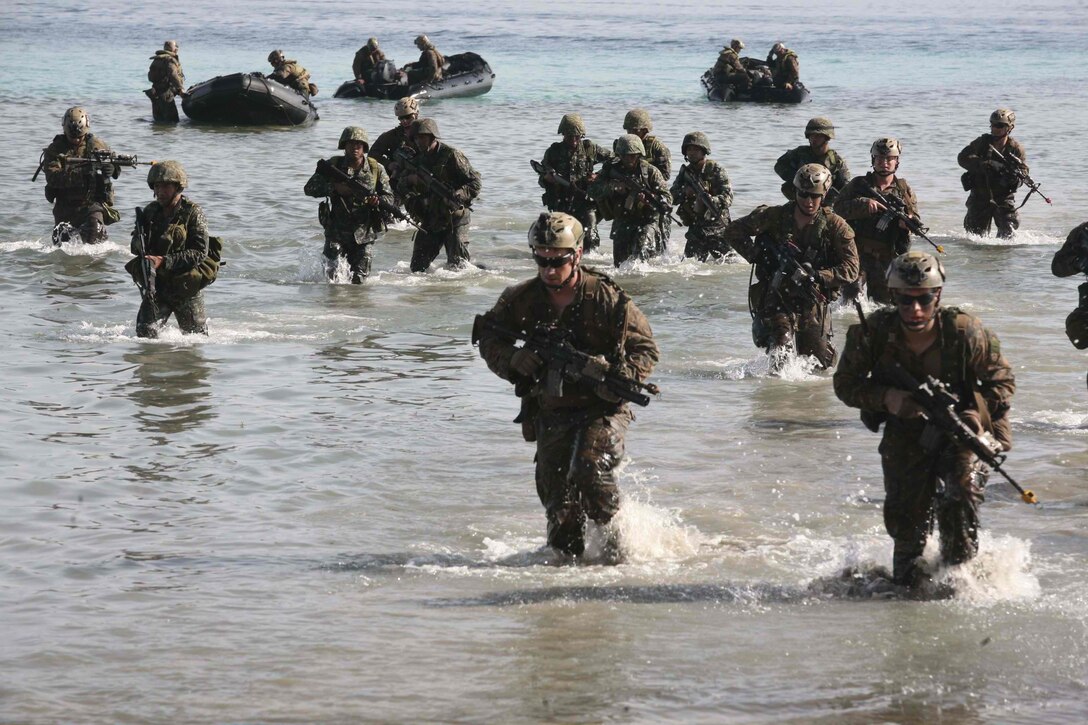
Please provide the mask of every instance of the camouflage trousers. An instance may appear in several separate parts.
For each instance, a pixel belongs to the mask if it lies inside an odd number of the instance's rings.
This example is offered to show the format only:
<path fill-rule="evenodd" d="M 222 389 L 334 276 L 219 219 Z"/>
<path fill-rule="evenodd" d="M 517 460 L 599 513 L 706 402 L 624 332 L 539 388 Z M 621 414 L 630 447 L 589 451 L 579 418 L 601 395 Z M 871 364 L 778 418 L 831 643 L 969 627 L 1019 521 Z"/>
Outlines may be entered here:
<path fill-rule="evenodd" d="M 757 282 L 750 290 L 753 314 L 753 340 L 756 346 L 770 351 L 774 348 L 793 348 L 798 355 L 810 355 L 817 359 L 822 368 L 828 368 L 834 365 L 837 355 L 832 343 L 832 323 L 827 304 L 812 303 L 800 300 L 791 300 L 788 305 L 767 289 L 763 282 Z M 760 304 L 754 304 L 754 300 L 760 300 Z"/>
<path fill-rule="evenodd" d="M 618 267 L 627 260 L 636 258 L 642 262 L 661 255 L 664 250 L 661 222 L 657 218 L 644 222 L 618 218 L 613 221 L 610 237 L 613 241 L 613 253 L 614 265 Z"/>
<path fill-rule="evenodd" d="M 619 509 L 619 494 L 612 470 L 624 456 L 624 438 L 633 416 L 626 407 L 609 407 L 599 409 L 563 409 L 539 412 L 535 420 L 537 447 L 535 477 L 538 496 L 545 508 L 548 524 L 548 544 L 558 550 L 580 556 L 585 550 L 585 524 L 587 519 L 602 524 L 608 523 Z"/>
<path fill-rule="evenodd" d="M 972 190 L 966 202 L 967 211 L 964 220 L 964 228 L 967 232 L 980 235 L 989 234 L 992 224 L 996 225 L 998 238 L 1007 238 L 1012 236 L 1014 230 L 1019 229 L 1020 221 L 1015 205 L 1015 194 L 990 196 L 987 190 Z"/>
<path fill-rule="evenodd" d="M 88 205 L 81 202 L 77 203 L 67 203 L 58 198 L 53 207 L 54 224 L 68 223 L 78 231 L 81 239 L 84 243 L 93 244 L 109 240 L 105 218 L 106 214 L 103 205 L 97 203 Z"/>
<path fill-rule="evenodd" d="M 700 226 L 689 226 L 685 234 L 686 242 L 684 252 L 684 257 L 697 259 L 702 262 L 710 260 L 717 261 L 736 254 L 723 238 L 725 227 L 721 226 L 704 227 Z"/>
<path fill-rule="evenodd" d="M 447 256 L 447 264 L 452 268 L 462 267 L 471 260 L 468 245 L 468 228 L 471 215 L 467 208 L 462 215 L 454 220 L 454 224 L 450 227 L 432 232 L 417 230 L 414 236 L 414 242 L 410 266 L 412 272 L 425 272 L 444 248 Z"/>
<path fill-rule="evenodd" d="M 372 250 L 373 242 L 357 243 L 353 240 L 344 242 L 331 241 L 327 239 L 324 246 L 323 252 L 326 262 L 326 273 L 329 280 L 334 278 L 341 258 L 346 259 L 350 270 L 352 284 L 360 284 L 370 275 L 372 263 Z"/>
<path fill-rule="evenodd" d="M 174 315 L 182 332 L 188 334 L 208 334 L 203 291 L 198 291 L 195 295 L 183 296 L 159 293 L 153 305 L 146 300 L 142 302 L 137 315 L 136 328 L 137 336 L 143 338 L 156 338 L 160 329 L 164 326 L 171 314 Z"/>
<path fill-rule="evenodd" d="M 913 584 L 918 573 L 917 560 L 922 555 L 927 538 L 935 522 L 938 529 L 942 562 L 949 565 L 962 564 L 975 556 L 978 548 L 979 510 L 989 471 L 970 451 L 947 445 L 935 455 L 919 443 L 923 423 L 889 418 L 879 449 L 884 476 L 885 498 L 883 514 L 886 530 L 894 541 L 893 574 L 896 583 Z"/>

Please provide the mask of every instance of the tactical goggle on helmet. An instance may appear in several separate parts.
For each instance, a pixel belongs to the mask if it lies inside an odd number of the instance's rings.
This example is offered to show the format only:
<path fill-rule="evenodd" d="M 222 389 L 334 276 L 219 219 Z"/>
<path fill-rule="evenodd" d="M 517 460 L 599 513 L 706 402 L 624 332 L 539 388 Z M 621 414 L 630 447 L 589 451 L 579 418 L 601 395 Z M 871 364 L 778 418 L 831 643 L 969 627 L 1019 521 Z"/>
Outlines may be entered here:
<path fill-rule="evenodd" d="M 946 279 L 942 263 L 935 256 L 922 252 L 908 252 L 897 257 L 891 262 L 886 272 L 886 281 L 889 289 L 904 289 L 908 288 L 931 289 L 942 288 Z"/>

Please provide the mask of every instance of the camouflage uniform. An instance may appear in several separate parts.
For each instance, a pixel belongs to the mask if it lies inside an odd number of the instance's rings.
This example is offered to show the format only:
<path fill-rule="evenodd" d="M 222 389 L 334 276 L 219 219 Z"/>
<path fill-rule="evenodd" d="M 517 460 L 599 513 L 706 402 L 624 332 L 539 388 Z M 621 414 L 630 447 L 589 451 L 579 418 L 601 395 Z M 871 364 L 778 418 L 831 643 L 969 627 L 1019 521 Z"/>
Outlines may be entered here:
<path fill-rule="evenodd" d="M 777 175 L 784 180 L 781 189 L 784 196 L 792 201 L 796 199 L 796 190 L 793 184 L 795 174 L 802 166 L 812 163 L 821 164 L 830 171 L 832 187 L 825 197 L 823 204 L 828 207 L 833 204 L 839 193 L 851 179 L 850 172 L 844 159 L 833 149 L 829 149 L 826 154 L 821 156 L 807 144 L 795 148 L 782 155 L 775 163 L 774 170 Z"/>
<path fill-rule="evenodd" d="M 998 238 L 1009 238 L 1021 222 L 1015 205 L 1015 193 L 1021 182 L 1013 175 L 1006 171 L 989 147 L 997 138 L 986 132 L 965 147 L 958 155 L 958 165 L 967 170 L 963 177 L 963 184 L 970 191 L 966 204 L 967 210 L 964 220 L 964 230 L 970 233 L 982 235 L 988 234 L 992 223 L 996 224 Z M 1026 164 L 1026 155 L 1021 143 L 1008 136 L 1007 143 L 1002 153 L 1017 157 Z"/>
<path fill-rule="evenodd" d="M 419 60 L 408 69 L 408 83 L 411 85 L 434 82 L 442 79 L 445 59 L 432 45 L 431 46 L 422 50 Z"/>
<path fill-rule="evenodd" d="M 782 55 L 775 59 L 770 61 L 773 77 L 774 86 L 781 88 L 788 84 L 796 85 L 799 81 L 799 60 L 797 55 L 793 50 L 786 49 Z"/>
<path fill-rule="evenodd" d="M 453 190 L 463 209 L 455 210 L 436 194 L 428 192 L 423 182 L 412 183 L 407 180 L 413 173 L 407 165 L 394 181 L 394 188 L 404 203 L 406 210 L 426 231 L 415 232 L 411 266 L 413 272 L 425 272 L 442 249 L 446 251 L 448 265 L 456 267 L 470 261 L 467 233 L 471 217 L 470 204 L 479 194 L 482 186 L 480 176 L 460 151 L 439 141 L 433 151 L 419 152 L 412 158 L 415 162 Z"/>
<path fill-rule="evenodd" d="M 910 231 L 901 228 L 894 218 L 883 232 L 876 228 L 884 212 L 870 213 L 867 201 L 879 182 L 875 173 L 870 172 L 865 175 L 856 177 L 845 186 L 834 204 L 834 211 L 848 221 L 853 229 L 860 262 L 860 273 L 857 281 L 843 291 L 851 299 L 856 297 L 862 282 L 866 283 L 869 297 L 884 304 L 890 304 L 893 298 L 886 285 L 886 270 L 895 257 L 910 250 Z M 918 217 L 917 200 L 909 184 L 902 178 L 896 177 L 891 187 L 881 192 L 884 196 L 901 199 L 905 205 L 905 214 Z"/>
<path fill-rule="evenodd" d="M 605 163 L 595 182 L 590 185 L 589 192 L 590 197 L 597 200 L 604 216 L 613 220 L 610 236 L 613 241 L 613 258 L 616 266 L 634 257 L 644 261 L 662 254 L 665 248 L 661 218 L 661 214 L 652 205 L 639 202 L 637 193 L 622 185 L 618 179 L 635 179 L 651 189 L 659 191 L 664 203 L 671 205 L 671 199 L 665 179 L 657 168 L 640 159 L 638 168 L 629 173 L 622 167 L 622 159 L 616 158 Z"/>
<path fill-rule="evenodd" d="M 543 164 L 558 175 L 569 180 L 584 193 L 594 177 L 594 165 L 613 159 L 613 153 L 583 137 L 574 151 L 563 141 L 552 143 L 543 156 Z M 570 214 L 581 222 L 585 231 L 584 247 L 587 252 L 599 248 L 600 239 L 597 227 L 597 207 L 591 200 L 557 184 L 548 184 L 541 175 L 538 183 L 545 191 L 542 197 L 543 204 L 551 211 L 562 211 Z"/>
<path fill-rule="evenodd" d="M 371 273 L 372 247 L 385 230 L 387 221 L 378 207 L 367 204 L 364 198 L 353 194 L 341 195 L 333 187 L 334 182 L 319 173 L 314 173 L 306 183 L 304 193 L 308 196 L 326 199 L 319 210 L 319 217 L 325 232 L 325 243 L 323 251 L 330 279 L 333 275 L 340 258 L 346 258 L 350 267 L 352 283 L 358 284 Z M 345 156 L 328 158 L 329 163 L 374 191 L 382 202 L 393 204 L 394 200 L 388 177 L 381 164 L 369 157 L 358 170 L 351 169 Z"/>
<path fill-rule="evenodd" d="M 584 521 L 588 518 L 602 525 L 610 522 L 619 507 L 619 495 L 612 471 L 624 456 L 624 437 L 633 416 L 626 403 L 606 401 L 596 396 L 593 387 L 580 383 L 565 383 L 562 396 L 548 395 L 543 384 L 524 379 L 510 367 L 515 347 L 500 335 L 485 328 L 479 341 L 480 352 L 492 372 L 515 384 L 523 399 L 520 420 L 525 439 L 536 442 L 536 489 L 548 515 L 548 545 L 579 556 L 584 550 Z M 538 277 L 506 289 L 486 316 L 505 327 L 529 333 L 539 324 L 554 325 L 570 332 L 572 345 L 589 355 L 604 355 L 619 373 L 644 382 L 660 357 L 647 320 L 626 293 L 604 275 L 582 267 L 575 300 L 558 315 L 550 304 L 545 286 Z"/>
<path fill-rule="evenodd" d="M 690 164 L 683 165 L 671 187 L 672 198 L 678 205 L 678 217 L 688 226 L 684 256 L 697 258 L 704 262 L 710 257 L 717 259 L 724 257 L 731 250 L 722 237 L 730 219 L 729 208 L 733 200 L 733 193 L 728 175 L 723 167 L 709 158 L 705 158 L 700 169 L 693 171 Z M 696 181 L 710 197 L 721 213 L 721 222 L 713 218 L 711 213 L 688 187 L 684 180 L 691 174 Z"/>
<path fill-rule="evenodd" d="M 660 138 L 648 134 L 642 139 L 646 152 L 644 158 L 649 163 L 660 171 L 666 183 L 671 176 L 671 152 Z M 666 250 L 671 234 L 672 220 L 669 215 L 661 215 L 660 220 L 662 240 L 662 251 Z"/>
<path fill-rule="evenodd" d="M 395 173 L 391 167 L 395 163 L 393 158 L 396 151 L 402 148 L 411 149 L 408 127 L 398 124 L 397 126 L 379 135 L 370 150 L 368 156 L 376 160 L 387 168 L 391 177 L 395 177 Z"/>
<path fill-rule="evenodd" d="M 54 224 L 65 222 L 77 228 L 83 241 L 87 243 L 94 243 L 106 240 L 108 236 L 106 225 L 114 223 L 121 217 L 113 207 L 114 197 L 110 176 L 116 178 L 120 169 L 114 165 L 114 173 L 98 175 L 94 172 L 91 164 L 78 164 L 65 167 L 60 156 L 90 158 L 94 151 L 110 151 L 108 144 L 92 134 L 88 133 L 75 145 L 63 134 L 55 136 L 50 146 L 44 150 L 43 167 L 46 177 L 45 196 L 53 205 Z"/>
<path fill-rule="evenodd" d="M 152 89 L 146 93 L 152 101 L 153 118 L 157 122 L 176 123 L 180 120 L 174 98 L 184 91 L 184 76 L 177 53 L 169 50 L 159 50 L 151 57 L 152 61 L 147 76 L 148 80 L 152 83 Z"/>
<path fill-rule="evenodd" d="M 719 87 L 723 89 L 727 86 L 732 85 L 739 91 L 749 90 L 751 83 L 749 76 L 736 51 L 732 48 L 727 46 L 721 51 L 713 68 L 712 73 Z"/>
<path fill-rule="evenodd" d="M 136 330 L 139 337 L 154 338 L 170 316 L 174 314 L 180 328 L 185 333 L 207 333 L 206 315 L 202 291 L 189 289 L 182 285 L 179 278 L 202 263 L 209 254 L 209 239 L 206 219 L 201 207 L 183 195 L 171 216 L 167 217 L 165 211 L 158 201 L 153 201 L 145 207 L 144 218 L 149 227 L 146 244 L 148 255 L 164 257 L 163 263 L 155 272 L 157 315 L 149 301 L 142 301 L 137 317 Z M 133 254 L 139 254 L 135 231 L 130 248 Z"/>
<path fill-rule="evenodd" d="M 373 74 L 379 63 L 387 58 L 384 53 L 380 48 L 371 49 L 367 45 L 358 50 L 354 57 L 352 67 L 355 79 L 361 79 L 367 82 L 371 82 Z"/>
<path fill-rule="evenodd" d="M 859 266 L 853 231 L 843 219 L 824 206 L 819 209 L 814 220 L 800 231 L 796 229 L 794 217 L 795 204 L 791 202 L 777 207 L 761 206 L 748 215 L 732 222 L 724 232 L 724 239 L 748 261 L 754 264 L 756 280 L 749 289 L 749 305 L 753 315 L 753 338 L 756 345 L 768 349 L 794 346 L 798 354 L 815 356 L 824 368 L 834 364 L 836 352 L 831 344 L 832 328 L 828 302 L 836 297 L 839 288 L 856 280 Z M 797 262 L 811 264 L 827 302 L 821 303 L 806 298 L 788 279 L 782 282 L 777 292 L 770 287 L 778 269 L 774 259 L 758 243 L 763 234 L 773 245 L 791 241 L 798 247 Z"/>
<path fill-rule="evenodd" d="M 1052 273 L 1058 277 L 1066 277 L 1078 274 L 1088 274 L 1088 221 L 1072 230 L 1061 248 L 1056 252 L 1052 261 Z M 1073 345 L 1078 349 L 1088 349 L 1088 280 L 1079 286 L 1080 301 L 1077 308 L 1070 313 L 1066 320 L 1066 333 Z"/>
<path fill-rule="evenodd" d="M 294 89 L 304 96 L 309 97 L 311 93 L 309 72 L 293 60 L 285 60 L 282 65 L 276 68 L 268 77 L 284 85 Z"/>
<path fill-rule="evenodd" d="M 934 509 L 940 534 L 942 560 L 950 565 L 966 562 L 977 552 L 978 510 L 987 476 L 971 452 L 952 446 L 943 438 L 936 448 L 925 448 L 920 440 L 927 422 L 922 418 L 900 418 L 887 413 L 884 402 L 885 392 L 894 386 L 890 371 L 897 362 L 918 381 L 930 375 L 949 385 L 965 405 L 978 411 L 983 425 L 1006 450 L 1011 446 L 1011 432 L 1007 416 L 1015 386 L 1014 375 L 1002 354 L 997 337 L 982 326 L 981 321 L 954 308 L 937 308 L 938 342 L 919 356 L 910 351 L 901 337 L 898 309 L 883 309 L 866 316 L 867 331 L 857 324 L 849 327 L 843 357 L 833 377 L 835 393 L 846 405 L 862 409 L 863 420 L 874 430 L 882 419 L 886 422 L 880 447 L 886 495 L 884 506 L 885 527 L 894 541 L 894 577 L 898 583 L 909 584 L 915 576 L 915 560 L 922 554 Z"/>

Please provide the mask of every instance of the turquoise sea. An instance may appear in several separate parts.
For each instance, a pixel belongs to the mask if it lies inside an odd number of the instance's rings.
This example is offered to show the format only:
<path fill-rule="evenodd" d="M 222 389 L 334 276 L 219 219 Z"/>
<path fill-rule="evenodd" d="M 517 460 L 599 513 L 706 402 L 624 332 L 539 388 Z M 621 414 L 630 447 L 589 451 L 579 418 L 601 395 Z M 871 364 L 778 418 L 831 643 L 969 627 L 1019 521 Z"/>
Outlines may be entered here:
<path fill-rule="evenodd" d="M 1052 278 L 1049 260 L 1070 229 L 1086 219 L 1084 86 L 1076 71 L 1088 31 L 1088 6 L 1078 2 L 920 2 L 897 6 L 855 2 L 433 2 L 368 7 L 340 2 L 192 2 L 171 6 L 15 0 L 0 6 L 0 127 L 7 151 L 0 172 L 0 305 L 5 343 L 0 401 L 0 722 L 511 722 L 1082 723 L 1088 715 L 1088 398 L 1085 355 L 1071 347 L 1062 328 L 1080 280 Z M 838 128 L 834 145 L 861 174 L 873 139 L 890 134 L 903 140 L 902 176 L 911 182 L 950 273 L 944 299 L 981 317 L 999 336 L 1018 379 L 1009 470 L 1043 500 L 1029 508 L 995 475 L 987 494 L 980 558 L 948 576 L 958 592 L 951 600 L 920 602 L 857 598 L 836 578 L 847 567 L 890 566 L 891 544 L 882 527 L 878 440 L 832 394 L 830 376 L 800 362 L 776 379 L 750 340 L 746 265 L 702 265 L 672 257 L 615 271 L 650 320 L 664 355 L 654 379 L 664 391 L 632 425 L 621 475 L 623 564 L 561 564 L 544 546 L 544 517 L 532 484 L 532 447 L 519 439 L 513 391 L 488 371 L 469 342 L 470 322 L 508 286 L 535 273 L 524 237 L 541 204 L 528 159 L 541 157 L 564 113 L 581 112 L 593 139 L 608 145 L 633 106 L 647 107 L 678 165 L 682 135 L 702 129 L 735 183 L 734 217 L 780 199 L 773 160 L 801 142 L 808 118 L 828 115 Z M 343 126 L 364 125 L 373 136 L 395 125 L 391 103 L 332 99 L 357 49 L 373 34 L 398 65 L 417 57 L 411 40 L 423 31 L 446 53 L 476 50 L 498 74 L 491 94 L 430 104 L 425 110 L 482 174 L 484 187 L 473 217 L 471 252 L 487 268 L 409 273 L 410 232 L 392 229 L 375 251 L 375 274 L 363 287 L 324 281 L 316 201 L 301 194 L 317 159 L 333 155 Z M 42 180 L 29 180 L 66 107 L 80 104 L 115 151 L 183 162 L 229 263 L 207 294 L 211 336 L 192 340 L 172 329 L 154 343 L 134 337 L 138 292 L 124 272 L 133 208 L 151 199 L 141 171 L 126 170 L 114 187 L 123 217 L 106 245 L 52 247 Z M 280 47 L 312 72 L 322 120 L 303 129 L 154 127 L 145 95 L 148 56 L 175 37 L 189 83 L 236 71 L 267 70 L 267 52 Z M 1033 174 L 1054 205 L 1032 198 L 1011 241 L 964 235 L 957 154 L 1003 106 L 1014 108 Z M 778 39 L 797 51 L 813 102 L 799 106 L 710 105 L 697 80 L 732 36 L 758 58 Z M 843 307 L 833 317 L 839 346 L 855 313 Z M 608 267 L 610 243 L 590 263 Z"/>

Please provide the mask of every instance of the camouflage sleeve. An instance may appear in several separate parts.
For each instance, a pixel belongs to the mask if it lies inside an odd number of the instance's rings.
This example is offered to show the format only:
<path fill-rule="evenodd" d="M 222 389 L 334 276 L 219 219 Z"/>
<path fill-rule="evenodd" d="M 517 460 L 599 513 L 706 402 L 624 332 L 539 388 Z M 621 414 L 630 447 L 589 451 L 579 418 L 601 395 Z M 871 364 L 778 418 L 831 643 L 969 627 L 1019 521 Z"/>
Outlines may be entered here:
<path fill-rule="evenodd" d="M 169 83 L 172 90 L 176 93 L 180 93 L 184 91 L 184 77 L 182 73 L 180 64 L 176 59 L 169 65 Z"/>
<path fill-rule="evenodd" d="M 363 60 L 366 50 L 365 46 L 356 52 L 353 60 L 352 67 L 353 77 L 356 79 L 364 78 L 363 64 Z"/>
<path fill-rule="evenodd" d="M 671 177 L 671 152 L 665 144 L 659 140 L 655 146 L 654 161 L 653 165 L 660 171 L 665 179 Z"/>
<path fill-rule="evenodd" d="M 395 205 L 395 198 L 390 183 L 389 177 L 384 167 L 379 163 L 377 167 L 377 176 L 375 180 L 375 190 L 381 202 L 390 205 Z"/>
<path fill-rule="evenodd" d="M 845 219 L 861 219 L 868 218 L 873 215 L 869 210 L 868 200 L 864 196 L 864 191 L 867 185 L 866 177 L 856 177 L 846 184 L 835 200 L 833 206 L 834 212 Z"/>
<path fill-rule="evenodd" d="M 517 373 L 511 370 L 510 361 L 516 349 L 513 341 L 506 339 L 493 330 L 481 326 L 479 333 L 479 352 L 490 370 L 503 379 L 515 383 L 519 381 Z M 483 317 L 510 329 L 518 329 L 519 325 L 512 310 L 511 304 L 514 288 L 506 288 L 494 306 Z"/>
<path fill-rule="evenodd" d="M 968 366 L 973 372 L 977 380 L 979 393 L 986 402 L 991 420 L 996 424 L 1007 417 L 1015 390 L 1015 378 L 1010 365 L 1002 354 L 1000 343 L 996 335 L 982 326 L 976 319 L 968 328 L 967 342 Z M 1011 440 L 1006 443 L 1011 447 Z"/>
<path fill-rule="evenodd" d="M 649 377 L 659 359 L 660 354 L 647 319 L 635 303 L 624 295 L 626 322 L 624 344 L 624 361 L 620 373 L 643 382 Z"/>
<path fill-rule="evenodd" d="M 775 173 L 784 181 L 791 182 L 796 171 L 795 150 L 790 150 L 779 157 L 774 166 Z"/>
<path fill-rule="evenodd" d="M 455 192 L 459 202 L 468 204 L 479 195 L 482 187 L 482 182 L 479 174 L 460 151 L 454 150 L 454 180 Z"/>
<path fill-rule="evenodd" d="M 818 274 L 823 284 L 832 289 L 837 289 L 856 280 L 859 273 L 859 258 L 854 239 L 854 230 L 840 217 L 833 215 L 828 219 L 834 253 L 839 262 L 830 268 L 818 270 Z"/>
<path fill-rule="evenodd" d="M 1075 274 L 1088 272 L 1088 221 L 1071 230 L 1063 246 L 1055 253 L 1052 262 L 1052 273 L 1058 277 L 1067 277 Z"/>
<path fill-rule="evenodd" d="M 614 155 L 612 151 L 596 144 L 593 144 L 594 152 L 594 162 L 602 164 L 614 158 Z"/>
<path fill-rule="evenodd" d="M 716 168 L 711 183 L 710 193 L 720 210 L 728 209 L 732 204 L 734 197 L 730 179 L 725 168 L 719 164 Z"/>
<path fill-rule="evenodd" d="M 332 194 L 332 184 L 330 180 L 319 173 L 315 172 L 306 183 L 304 187 L 304 194 L 311 197 L 320 198 L 327 197 Z"/>
<path fill-rule="evenodd" d="M 981 139 L 981 137 L 970 143 L 962 149 L 957 158 L 958 165 L 968 171 L 974 173 L 980 173 L 984 170 L 981 165 L 983 160 L 983 156 L 979 147 Z"/>
<path fill-rule="evenodd" d="M 724 233 L 724 240 L 746 260 L 750 263 L 754 263 L 758 254 L 758 250 L 752 239 L 757 235 L 771 228 L 773 224 L 769 211 L 773 207 L 761 206 L 749 214 L 733 221 L 726 229 Z"/>
<path fill-rule="evenodd" d="M 384 166 L 388 164 L 390 160 L 389 156 L 394 149 L 393 134 L 390 130 L 379 135 L 369 150 L 368 155 L 376 160 Z"/>
<path fill-rule="evenodd" d="M 650 187 L 660 193 L 661 198 L 671 205 L 672 201 L 672 196 L 669 190 L 668 184 L 664 176 L 656 167 L 650 165 L 649 183 Z"/>
<path fill-rule="evenodd" d="M 686 185 L 685 180 L 687 166 L 683 165 L 680 169 L 670 187 L 670 192 L 674 204 L 678 204 L 682 203 L 682 197 L 684 193 Z"/>
<path fill-rule="evenodd" d="M 799 80 L 799 59 L 794 55 L 790 55 L 785 60 L 783 67 L 783 76 L 784 82 L 796 84 Z"/>
<path fill-rule="evenodd" d="M 613 165 L 608 162 L 602 169 L 595 181 L 590 184 L 587 190 L 587 194 L 591 199 L 598 200 L 607 199 L 613 192 L 611 181 Z"/>
<path fill-rule="evenodd" d="M 61 159 L 63 150 L 55 139 L 44 151 L 44 164 L 43 169 L 45 173 L 47 186 L 51 188 L 65 188 L 72 185 L 72 177 L 65 169 Z"/>
<path fill-rule="evenodd" d="M 187 222 L 184 249 L 176 254 L 167 254 L 164 259 L 164 267 L 171 273 L 175 274 L 187 272 L 195 267 L 204 260 L 208 253 L 208 232 L 206 219 L 203 211 L 198 205 L 194 205 Z"/>
<path fill-rule="evenodd" d="M 838 162 L 834 171 L 833 170 L 832 188 L 828 195 L 832 204 L 838 194 L 844 189 L 851 179 L 850 172 L 846 160 L 837 154 Z"/>
<path fill-rule="evenodd" d="M 875 412 L 885 412 L 884 395 L 889 388 L 874 381 L 872 375 L 874 365 L 870 338 L 859 323 L 849 327 L 843 352 L 833 377 L 833 386 L 836 396 L 847 406 Z"/>
<path fill-rule="evenodd" d="M 902 190 L 906 213 L 910 216 L 916 219 L 920 218 L 917 198 L 911 186 L 904 180 L 902 180 Z"/>
<path fill-rule="evenodd" d="M 556 166 L 556 144 L 552 144 L 545 151 L 542 157 L 542 164 L 549 169 L 554 169 Z M 549 189 L 552 185 L 545 181 L 544 175 L 538 175 L 538 185 L 544 189 Z"/>

